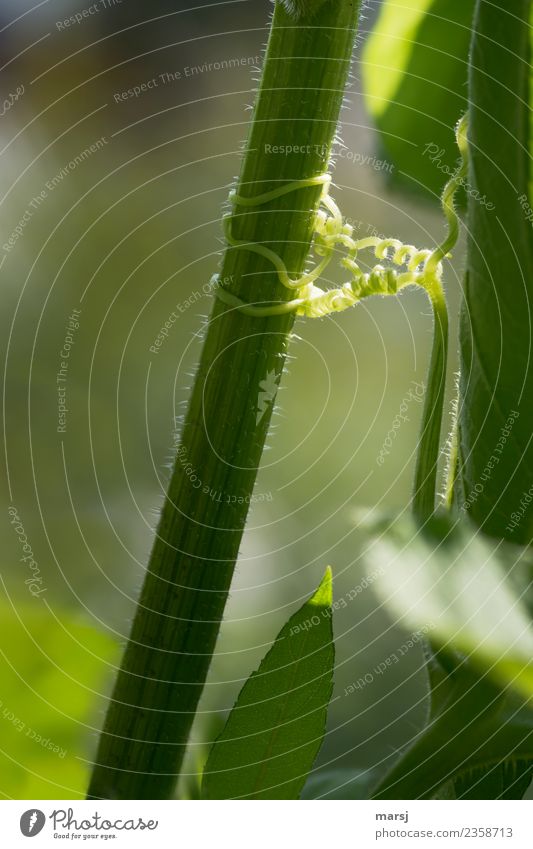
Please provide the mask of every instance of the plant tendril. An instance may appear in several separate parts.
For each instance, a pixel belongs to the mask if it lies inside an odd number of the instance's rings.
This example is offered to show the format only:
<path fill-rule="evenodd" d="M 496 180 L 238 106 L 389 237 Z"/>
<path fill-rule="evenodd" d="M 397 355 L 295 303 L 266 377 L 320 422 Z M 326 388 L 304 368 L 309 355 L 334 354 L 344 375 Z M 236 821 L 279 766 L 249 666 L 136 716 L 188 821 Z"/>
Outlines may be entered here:
<path fill-rule="evenodd" d="M 268 305 L 247 303 L 221 286 L 216 274 L 213 279 L 217 297 L 226 304 L 252 317 L 278 316 L 290 313 L 310 318 L 320 318 L 349 308 L 365 298 L 374 295 L 394 295 L 407 286 L 423 287 L 431 302 L 435 321 L 433 343 L 421 432 L 418 449 L 413 502 L 414 513 L 423 521 L 434 513 L 437 468 L 439 456 L 448 344 L 448 317 L 442 278 L 443 273 L 442 260 L 449 257 L 459 235 L 459 221 L 454 202 L 456 192 L 467 173 L 468 161 L 467 118 L 466 114 L 457 125 L 456 138 L 462 162 L 445 187 L 441 199 L 442 209 L 448 225 L 448 232 L 442 243 L 432 250 L 420 249 L 393 238 L 368 237 L 357 240 L 353 239 L 353 228 L 345 222 L 337 205 L 329 193 L 332 177 L 328 174 L 288 183 L 271 191 L 252 197 L 244 197 L 231 191 L 229 199 L 234 206 L 256 207 L 301 188 L 322 185 L 323 189 L 314 223 L 313 251 L 319 260 L 314 268 L 297 278 L 291 278 L 281 257 L 265 245 L 236 239 L 232 235 L 232 212 L 224 216 L 224 231 L 228 245 L 233 248 L 255 252 L 272 263 L 282 284 L 297 295 L 293 299 Z M 338 248 L 345 248 L 346 252 L 339 264 L 350 273 L 351 279 L 338 288 L 324 290 L 314 284 L 322 276 Z M 367 273 L 357 263 L 359 252 L 371 248 L 379 262 Z"/>
<path fill-rule="evenodd" d="M 442 208 L 448 224 L 447 238 L 434 250 L 421 250 L 392 238 L 384 239 L 373 237 L 354 240 L 352 227 L 344 221 L 338 206 L 329 194 L 331 175 L 324 174 L 304 180 L 290 182 L 271 191 L 252 197 L 245 197 L 231 192 L 229 198 L 232 204 L 250 208 L 260 206 L 284 195 L 305 187 L 323 185 L 319 212 L 315 217 L 313 250 L 316 256 L 321 258 L 315 267 L 298 278 L 291 278 L 281 256 L 262 244 L 234 239 L 232 233 L 232 213 L 225 215 L 223 220 L 226 239 L 230 247 L 247 250 L 261 255 L 272 263 L 282 284 L 297 295 L 294 299 L 269 305 L 255 305 L 244 302 L 218 284 L 218 275 L 214 276 L 217 296 L 225 303 L 251 316 L 265 317 L 293 312 L 300 316 L 317 318 L 345 310 L 370 295 L 395 295 L 404 287 L 413 285 L 422 287 L 430 296 L 442 287 L 442 260 L 448 256 L 458 239 L 459 223 L 454 204 L 454 195 L 466 172 L 466 116 L 458 125 L 456 137 L 463 160 L 462 165 L 446 185 L 442 197 Z M 347 248 L 347 255 L 340 260 L 341 266 L 350 272 L 352 279 L 339 288 L 324 291 L 314 283 L 323 275 L 338 247 Z M 375 257 L 381 261 L 368 272 L 362 270 L 357 262 L 358 252 L 373 247 Z"/>

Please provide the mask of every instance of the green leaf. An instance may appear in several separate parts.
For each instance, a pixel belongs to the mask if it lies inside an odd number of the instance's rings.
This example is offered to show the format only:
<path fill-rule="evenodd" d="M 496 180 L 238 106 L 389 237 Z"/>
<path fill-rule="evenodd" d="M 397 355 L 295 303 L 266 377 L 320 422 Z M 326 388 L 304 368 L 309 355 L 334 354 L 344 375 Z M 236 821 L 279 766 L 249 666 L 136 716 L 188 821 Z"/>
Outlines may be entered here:
<path fill-rule="evenodd" d="M 323 771 L 311 776 L 306 783 L 301 798 L 308 800 L 320 799 L 331 800 L 360 800 L 369 798 L 371 788 L 376 782 L 383 769 L 376 769 L 358 770 L 343 768 L 333 770 Z"/>
<path fill-rule="evenodd" d="M 505 0 L 479 3 L 475 22 L 470 79 L 470 184 L 480 195 L 484 195 L 496 206 L 492 212 L 469 196 L 467 277 L 460 336 L 461 358 L 459 425 L 460 488 L 457 492 L 458 506 L 489 534 L 528 544 L 533 533 L 533 441 L 530 434 L 533 409 L 533 372 L 529 355 L 533 322 L 533 222 L 528 220 L 530 97 L 531 34 L 529 24 L 531 0 L 516 0 L 511 10 Z"/>
<path fill-rule="evenodd" d="M 334 649 L 332 627 L 332 576 L 328 568 L 317 591 L 284 627 L 258 669 L 246 682 L 220 736 L 212 747 L 204 773 L 202 791 L 205 799 L 298 799 L 323 739 L 328 705 L 331 696 L 334 661 Z"/>
<path fill-rule="evenodd" d="M 99 723 L 98 704 L 104 678 L 116 659 L 116 648 L 110 638 L 69 614 L 47 607 L 41 601 L 30 606 L 26 603 L 12 606 L 2 602 L 0 613 L 0 678 L 3 682 L 0 703 L 0 792 L 4 798 L 33 799 L 84 798 L 90 760 L 90 747 Z"/>
<path fill-rule="evenodd" d="M 430 523 L 422 531 L 412 518 L 407 517 L 395 523 L 373 541 L 366 556 L 372 569 L 379 569 L 379 578 L 372 584 L 386 607 L 401 625 L 412 631 L 426 630 L 433 642 L 466 656 L 477 669 L 502 687 L 511 687 L 527 698 L 533 698 L 533 628 L 527 606 L 517 587 L 518 575 L 529 568 L 527 552 L 521 548 L 488 539 L 467 521 L 448 525 L 442 518 Z"/>
<path fill-rule="evenodd" d="M 430 706 L 427 724 L 374 792 L 376 798 L 520 798 L 528 784 L 533 760 L 533 712 L 528 708 L 533 698 L 533 629 L 521 589 L 530 570 L 527 552 L 517 547 L 489 540 L 467 522 L 457 523 L 440 516 L 421 529 L 409 516 L 381 529 L 367 551 L 369 565 L 379 576 L 372 585 L 395 620 L 415 634 L 426 633 L 433 646 L 424 641 Z"/>
<path fill-rule="evenodd" d="M 429 199 L 438 197 L 453 170 L 457 156 L 453 128 L 467 107 L 467 62 L 475 0 L 405 0 L 401 3 L 385 1 L 373 32 L 367 41 L 363 55 L 363 81 L 367 106 L 375 122 L 386 156 L 396 165 L 391 177 L 414 190 L 422 190 Z"/>
<path fill-rule="evenodd" d="M 532 761 L 526 759 L 512 760 L 468 767 L 464 770 L 460 767 L 457 775 L 435 794 L 438 799 L 521 799 L 528 788 L 531 779 Z M 475 673 L 469 666 L 468 662 L 457 653 L 449 649 L 435 652 L 426 644 L 426 667 L 428 674 L 430 689 L 430 712 L 427 725 L 437 724 L 440 716 L 444 717 L 444 730 L 448 722 L 447 709 L 455 710 L 455 701 L 459 700 L 460 709 L 464 707 L 462 697 L 465 687 L 478 686 L 478 681 L 470 681 L 470 675 Z M 495 727 L 498 728 L 498 713 L 502 695 L 495 690 L 492 702 L 495 717 Z M 470 715 L 463 715 L 463 720 L 477 731 L 479 716 L 475 711 Z M 512 714 L 512 724 L 517 722 L 518 717 Z M 507 699 L 508 704 L 512 706 L 513 700 Z M 462 677 L 464 684 L 459 683 Z"/>

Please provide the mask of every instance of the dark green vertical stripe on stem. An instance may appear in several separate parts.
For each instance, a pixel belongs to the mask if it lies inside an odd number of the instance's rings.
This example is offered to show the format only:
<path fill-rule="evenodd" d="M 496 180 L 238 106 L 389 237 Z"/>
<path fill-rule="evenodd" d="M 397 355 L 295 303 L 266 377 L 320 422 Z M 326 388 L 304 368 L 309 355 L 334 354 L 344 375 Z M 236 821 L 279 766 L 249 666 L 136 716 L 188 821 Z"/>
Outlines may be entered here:
<path fill-rule="evenodd" d="M 468 255 L 464 305 L 461 326 L 461 384 L 459 414 L 460 481 L 462 492 L 457 493 L 458 506 L 489 534 L 528 544 L 533 536 L 533 509 L 527 509 L 515 528 L 510 525 L 514 513 L 521 511 L 523 498 L 533 483 L 533 440 L 531 422 L 533 387 L 532 347 L 533 329 L 533 230 L 527 216 L 531 163 L 529 146 L 531 51 L 531 0 L 477 0 L 469 78 L 470 120 L 469 132 L 470 160 L 468 214 Z"/>
<path fill-rule="evenodd" d="M 90 798 L 169 798 L 173 793 L 191 726 L 213 654 L 269 424 L 270 406 L 257 424 L 258 402 L 262 380 L 279 381 L 294 317 L 251 318 L 215 302 L 185 422 L 178 455 L 133 626 L 104 725 L 89 791 Z M 277 4 L 261 83 L 238 188 L 240 195 L 257 195 L 285 182 L 312 177 L 326 171 L 347 80 L 360 0 L 327 0 L 316 13 L 293 18 Z M 281 255 L 292 275 L 302 272 L 309 249 L 320 188 L 301 189 L 262 206 L 238 212 L 234 222 L 234 237 L 267 244 Z M 224 256 L 221 275 L 228 290 L 249 301 L 290 299 L 293 295 L 280 284 L 269 262 L 249 251 L 229 249 Z M 280 146 L 299 146 L 299 152 L 286 156 L 275 152 Z M 195 489 L 184 469 L 187 463 L 202 484 Z"/>

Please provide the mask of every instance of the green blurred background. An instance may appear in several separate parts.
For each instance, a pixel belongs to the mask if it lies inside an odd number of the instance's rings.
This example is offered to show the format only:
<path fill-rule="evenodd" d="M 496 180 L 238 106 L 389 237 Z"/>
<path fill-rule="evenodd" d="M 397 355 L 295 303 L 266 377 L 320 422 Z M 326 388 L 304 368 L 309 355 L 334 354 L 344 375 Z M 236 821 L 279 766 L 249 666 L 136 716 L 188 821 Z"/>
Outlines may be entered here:
<path fill-rule="evenodd" d="M 0 792 L 4 798 L 81 798 L 118 656 L 127 634 L 169 473 L 176 421 L 183 411 L 212 299 L 204 290 L 219 261 L 222 206 L 239 168 L 272 7 L 269 0 L 231 0 L 204 5 L 174 1 L 99 3 L 78 22 L 65 26 L 65 19 L 90 8 L 82 2 L 0 2 L 0 43 L 4 99 L 20 91 L 1 117 L 1 309 L 5 428 L 0 631 Z M 411 291 L 397 299 L 372 299 L 340 316 L 298 322 L 218 648 L 199 713 L 188 769 L 195 769 L 240 688 L 288 617 L 314 588 L 329 562 L 335 575 L 337 657 L 336 680 L 326 739 L 316 766 L 363 767 L 386 763 L 422 724 L 424 680 L 418 647 L 354 694 L 344 690 L 391 656 L 406 638 L 380 608 L 371 588 L 363 590 L 365 535 L 360 521 L 371 506 L 397 513 L 408 507 L 421 405 L 412 398 L 414 382 L 424 382 L 431 341 L 431 320 L 425 296 Z M 379 11 L 379 2 L 366 7 L 334 160 L 335 197 L 359 233 L 393 235 L 421 247 L 432 247 L 445 231 L 439 207 L 394 181 L 396 167 L 381 149 L 361 95 L 362 44 Z M 463 259 L 460 248 L 445 271 L 454 340 Z M 376 461 L 405 399 L 409 409 L 382 464 Z M 80 310 L 70 344 L 65 380 L 57 383 L 72 310 Z M 179 313 L 157 355 L 149 349 L 172 312 Z M 65 390 L 64 432 L 59 432 L 58 387 Z M 452 396 L 457 354 L 453 340 L 448 395 Z M 420 153 L 431 138 L 411 140 Z M 137 97 L 123 93 L 146 84 Z"/>

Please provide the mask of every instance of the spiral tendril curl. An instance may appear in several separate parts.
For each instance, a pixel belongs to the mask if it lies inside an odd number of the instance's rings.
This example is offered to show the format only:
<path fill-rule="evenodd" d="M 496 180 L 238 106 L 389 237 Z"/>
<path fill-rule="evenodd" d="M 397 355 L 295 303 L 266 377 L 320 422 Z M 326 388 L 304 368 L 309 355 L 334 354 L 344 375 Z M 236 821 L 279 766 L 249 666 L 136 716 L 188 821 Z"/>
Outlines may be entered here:
<path fill-rule="evenodd" d="M 313 252 L 319 260 L 313 269 L 296 278 L 291 278 L 281 256 L 263 244 L 234 239 L 232 232 L 232 213 L 226 214 L 223 219 L 226 241 L 231 248 L 250 251 L 261 255 L 272 263 L 283 286 L 295 293 L 296 298 L 268 305 L 255 305 L 245 302 L 218 284 L 218 275 L 214 275 L 215 290 L 220 300 L 248 315 L 262 317 L 293 313 L 310 318 L 319 318 L 348 309 L 363 299 L 372 295 L 395 295 L 406 286 L 417 286 L 423 288 L 431 298 L 442 293 L 442 260 L 448 257 L 458 238 L 459 222 L 454 203 L 454 196 L 467 170 L 467 117 L 463 116 L 457 127 L 456 138 L 462 158 L 462 164 L 446 185 L 441 200 L 442 208 L 448 224 L 448 233 L 444 241 L 433 250 L 417 248 L 393 238 L 368 237 L 357 240 L 353 238 L 353 227 L 345 222 L 339 208 L 329 193 L 332 176 L 324 174 L 304 180 L 294 181 L 254 197 L 244 197 L 232 191 L 228 199 L 235 206 L 256 207 L 301 188 L 322 185 L 320 207 L 315 217 L 314 226 Z M 327 268 L 338 248 L 345 248 L 347 252 L 339 264 L 350 273 L 351 279 L 338 288 L 324 290 L 315 284 Z M 367 273 L 358 264 L 358 252 L 371 248 L 379 262 Z"/>

